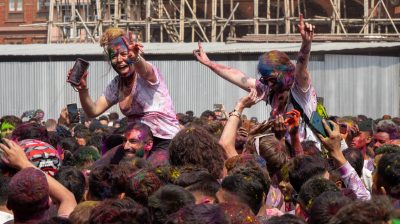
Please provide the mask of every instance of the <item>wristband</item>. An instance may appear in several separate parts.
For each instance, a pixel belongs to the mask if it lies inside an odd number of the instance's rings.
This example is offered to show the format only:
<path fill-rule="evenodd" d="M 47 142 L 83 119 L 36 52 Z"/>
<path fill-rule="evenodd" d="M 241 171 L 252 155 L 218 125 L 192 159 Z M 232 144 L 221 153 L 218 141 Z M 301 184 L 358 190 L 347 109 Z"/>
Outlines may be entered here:
<path fill-rule="evenodd" d="M 142 58 L 139 54 L 136 59 L 131 63 L 135 64 L 138 64 L 142 59 Z"/>
<path fill-rule="evenodd" d="M 234 116 L 239 117 L 237 118 L 241 119 L 241 113 L 238 111 L 234 109 L 233 111 L 229 113 L 229 117 Z"/>

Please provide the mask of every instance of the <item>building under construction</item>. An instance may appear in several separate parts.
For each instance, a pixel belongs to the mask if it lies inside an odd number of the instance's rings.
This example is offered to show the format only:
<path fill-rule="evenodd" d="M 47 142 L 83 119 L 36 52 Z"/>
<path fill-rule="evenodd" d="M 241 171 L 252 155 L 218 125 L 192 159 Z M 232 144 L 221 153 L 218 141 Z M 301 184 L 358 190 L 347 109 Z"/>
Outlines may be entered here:
<path fill-rule="evenodd" d="M 7 27 L 12 26 L 15 33 L 20 29 L 28 33 L 30 29 L 42 32 L 41 40 L 35 42 L 56 43 L 68 43 L 97 42 L 99 37 L 105 29 L 111 26 L 116 26 L 133 31 L 145 42 L 195 42 L 200 40 L 204 42 L 267 42 L 278 41 L 292 42 L 299 41 L 299 37 L 296 33 L 299 14 L 303 13 L 307 21 L 317 25 L 317 35 L 314 41 L 398 41 L 400 35 L 398 31 L 400 27 L 400 0 L 174 0 L 28 0 L 0 0 L 6 7 L 4 17 L 0 19 L 0 38 L 13 38 L 6 35 Z M 33 18 L 40 16 L 46 20 L 35 20 L 27 21 L 25 15 L 20 23 L 8 21 L 20 9 L 23 14 L 33 14 Z M 24 5 L 19 8 L 18 4 Z M 0 42 L 13 43 L 4 41 Z"/>

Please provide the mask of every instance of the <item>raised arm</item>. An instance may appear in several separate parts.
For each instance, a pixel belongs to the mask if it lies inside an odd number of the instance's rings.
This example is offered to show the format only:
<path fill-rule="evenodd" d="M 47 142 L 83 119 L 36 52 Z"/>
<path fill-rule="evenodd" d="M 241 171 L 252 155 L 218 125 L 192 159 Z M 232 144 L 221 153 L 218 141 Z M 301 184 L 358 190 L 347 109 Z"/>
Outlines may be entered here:
<path fill-rule="evenodd" d="M 58 216 L 67 217 L 73 211 L 77 204 L 75 200 L 74 195 L 65 187 L 50 176 L 46 174 L 47 181 L 49 186 L 49 194 L 53 201 L 57 202 L 58 206 Z M 3 153 L 2 158 L 1 158 L 7 165 L 11 166 L 20 170 L 31 167 L 39 169 L 29 162 L 23 149 L 16 143 L 12 141 L 7 139 L 3 139 L 4 144 L 0 144 L 0 149 Z"/>
<path fill-rule="evenodd" d="M 82 107 L 86 114 L 90 117 L 95 117 L 101 114 L 105 111 L 112 106 L 108 102 L 104 96 L 99 97 L 96 101 L 97 102 L 94 102 L 89 94 L 88 88 L 87 85 L 87 79 L 88 73 L 87 70 L 81 79 L 79 85 L 73 85 L 74 89 L 78 91 L 80 100 Z M 67 75 L 68 78 L 71 74 L 71 70 L 70 70 Z"/>
<path fill-rule="evenodd" d="M 137 38 L 135 34 L 129 33 L 131 41 L 130 43 L 124 38 L 122 38 L 124 42 L 128 49 L 128 56 L 130 59 L 134 67 L 136 72 L 144 79 L 153 83 L 157 82 L 157 78 L 153 70 L 151 65 L 148 63 L 146 61 L 141 55 L 142 52 L 143 54 L 143 46 L 141 43 L 137 42 Z"/>
<path fill-rule="evenodd" d="M 241 115 L 244 109 L 245 108 L 249 108 L 253 105 L 260 101 L 257 97 L 257 93 L 255 89 L 251 89 L 249 94 L 241 99 L 237 102 L 233 112 L 229 115 L 228 120 L 225 126 L 222 134 L 219 141 L 220 144 L 224 149 L 229 159 L 230 158 L 236 156 L 238 154 L 235 148 L 235 144 L 237 132 L 240 123 Z"/>
<path fill-rule="evenodd" d="M 297 62 L 296 66 L 295 73 L 296 84 L 303 90 L 307 90 L 309 87 L 311 83 L 311 78 L 309 73 L 307 69 L 307 66 L 309 61 L 311 48 L 311 44 L 313 39 L 315 26 L 311 25 L 313 24 L 304 23 L 304 19 L 302 14 L 300 14 L 300 22 L 298 26 L 302 39 L 302 44 L 300 50 L 298 54 Z"/>
<path fill-rule="evenodd" d="M 203 49 L 201 44 L 199 41 L 198 45 L 198 49 L 193 51 L 194 55 L 199 62 L 208 67 L 214 72 L 221 77 L 230 82 L 236 85 L 244 90 L 249 91 L 250 88 L 255 88 L 256 86 L 256 79 L 249 77 L 245 74 L 239 70 L 223 65 L 222 65 L 210 60 L 209 59 L 207 55 Z"/>

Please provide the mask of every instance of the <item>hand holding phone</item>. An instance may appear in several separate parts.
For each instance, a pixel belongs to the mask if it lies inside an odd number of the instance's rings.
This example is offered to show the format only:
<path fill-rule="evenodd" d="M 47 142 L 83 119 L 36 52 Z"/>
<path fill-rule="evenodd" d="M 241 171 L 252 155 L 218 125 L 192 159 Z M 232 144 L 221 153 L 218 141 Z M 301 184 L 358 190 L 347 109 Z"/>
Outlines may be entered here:
<path fill-rule="evenodd" d="M 87 71 L 88 68 L 90 64 L 86 61 L 80 58 L 77 58 L 73 67 L 70 71 L 68 75 L 67 82 L 71 83 L 71 85 L 78 86 L 79 86 L 82 84 L 86 85 L 86 83 L 82 83 L 82 79 Z"/>

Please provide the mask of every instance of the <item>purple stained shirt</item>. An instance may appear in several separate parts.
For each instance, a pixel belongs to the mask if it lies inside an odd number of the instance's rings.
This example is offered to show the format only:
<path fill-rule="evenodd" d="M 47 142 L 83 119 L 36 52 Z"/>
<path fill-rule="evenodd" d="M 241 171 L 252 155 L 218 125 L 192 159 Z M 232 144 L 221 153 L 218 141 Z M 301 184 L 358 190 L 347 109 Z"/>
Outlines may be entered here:
<path fill-rule="evenodd" d="M 158 69 L 153 65 L 149 63 L 152 67 L 157 79 L 157 81 L 153 83 L 144 79 L 138 74 L 136 73 L 134 85 L 131 92 L 131 99 L 130 106 L 122 108 L 121 102 L 124 98 L 122 93 L 119 89 L 120 76 L 116 76 L 108 85 L 103 93 L 103 94 L 108 102 L 113 105 L 119 103 L 121 111 L 130 121 L 141 122 L 149 126 L 151 129 L 154 136 L 163 139 L 172 139 L 179 130 L 179 123 L 176 118 L 176 114 L 172 104 L 171 98 L 163 77 Z"/>
<path fill-rule="evenodd" d="M 316 111 L 317 105 L 317 97 L 316 92 L 310 81 L 308 88 L 303 91 L 298 84 L 296 80 L 291 87 L 291 93 L 293 97 L 296 101 L 302 108 L 307 117 L 310 118 L 313 111 Z M 282 102 L 287 104 L 284 108 L 279 108 L 280 100 L 280 94 L 274 94 L 270 103 L 269 98 L 268 100 L 270 89 L 267 85 L 262 84 L 258 79 L 256 82 L 256 88 L 259 97 L 263 97 L 263 99 L 271 105 L 272 109 L 271 114 L 271 118 L 275 118 L 276 115 L 284 115 L 285 113 L 294 109 L 294 107 L 290 99 L 287 100 L 290 102 Z M 320 149 L 320 141 L 310 128 L 301 119 L 300 123 L 299 130 L 300 141 L 309 140 L 316 142 L 318 148 Z M 290 140 L 290 135 L 286 137 Z"/>
<path fill-rule="evenodd" d="M 363 183 L 361 179 L 357 174 L 353 167 L 352 167 L 348 161 L 346 161 L 346 163 L 342 166 L 337 169 L 340 173 L 342 181 L 343 181 L 346 188 L 353 190 L 353 191 L 356 195 L 358 199 L 365 200 L 370 200 L 371 196 L 370 192 L 367 190 Z"/>

